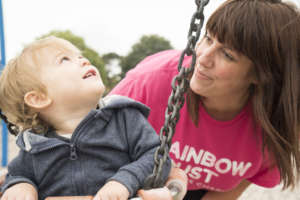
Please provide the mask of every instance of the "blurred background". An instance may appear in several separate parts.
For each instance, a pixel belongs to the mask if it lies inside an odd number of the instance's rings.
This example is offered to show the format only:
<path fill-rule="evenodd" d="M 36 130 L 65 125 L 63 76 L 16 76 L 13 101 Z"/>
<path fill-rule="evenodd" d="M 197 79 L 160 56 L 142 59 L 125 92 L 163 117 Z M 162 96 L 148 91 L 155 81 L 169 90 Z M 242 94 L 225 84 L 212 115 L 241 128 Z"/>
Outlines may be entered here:
<path fill-rule="evenodd" d="M 55 35 L 66 39 L 70 41 L 83 51 L 83 53 L 100 71 L 108 92 L 125 74 L 129 69 L 133 67 L 141 60 L 148 55 L 167 49 L 184 49 L 186 45 L 189 26 L 191 18 L 197 7 L 194 0 L 185 1 L 181 0 L 131 0 L 127 1 L 117 0 L 28 0 L 24 1 L 16 0 L 2 0 L 3 8 L 3 17 L 5 41 L 6 53 L 6 62 L 18 54 L 23 48 L 27 44 L 38 38 L 44 37 L 48 35 Z M 219 0 L 211 0 L 209 4 L 205 9 L 205 14 L 206 18 L 223 1 Z"/>
<path fill-rule="evenodd" d="M 191 18 L 197 7 L 194 0 L 131 0 L 127 1 L 121 0 L 28 0 L 24 1 L 18 0 L 2 0 L 3 8 L 3 15 L 4 31 L 6 54 L 6 61 L 17 55 L 23 48 L 27 44 L 38 38 L 44 37 L 48 35 L 55 35 L 66 39 L 70 41 L 83 51 L 83 53 L 100 71 L 108 92 L 120 79 L 124 77 L 125 73 L 145 57 L 156 52 L 168 49 L 184 49 L 186 45 L 189 26 Z M 207 19 L 210 15 L 224 0 L 210 0 L 209 4 L 205 7 L 205 19 Z M 299 5 L 299 0 L 290 0 Z"/>
<path fill-rule="evenodd" d="M 83 53 L 100 71 L 104 82 L 107 87 L 107 92 L 117 84 L 124 76 L 127 71 L 132 68 L 145 57 L 156 52 L 168 49 L 184 49 L 186 45 L 188 32 L 191 18 L 197 7 L 194 0 L 102 0 L 1 0 L 3 11 L 2 15 L 3 23 L 0 31 L 4 33 L 4 41 L 1 45 L 5 44 L 5 57 L 7 61 L 14 57 L 28 44 L 37 39 L 50 35 L 54 35 L 68 40 L 81 49 Z M 269 190 L 252 185 L 247 190 L 240 199 L 251 200 L 283 200 L 293 200 L 300 199 L 300 190 L 298 186 L 294 191 L 289 190 L 281 191 L 281 185 Z M 0 134 L 2 146 L 0 158 L 3 166 L 16 155 L 17 151 L 14 142 L 15 138 L 6 134 Z M 204 11 L 206 20 L 210 15 L 224 0 L 210 0 Z M 300 6 L 300 0 L 289 0 L 297 5 Z"/>

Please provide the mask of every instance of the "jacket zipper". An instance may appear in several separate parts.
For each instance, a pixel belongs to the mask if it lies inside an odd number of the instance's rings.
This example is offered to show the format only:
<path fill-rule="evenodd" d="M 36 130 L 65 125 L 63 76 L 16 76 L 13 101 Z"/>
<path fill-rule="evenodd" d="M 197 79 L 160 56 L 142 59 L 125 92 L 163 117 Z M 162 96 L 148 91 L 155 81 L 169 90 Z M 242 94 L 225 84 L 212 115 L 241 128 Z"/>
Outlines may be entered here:
<path fill-rule="evenodd" d="M 70 146 L 70 160 L 76 160 L 78 157 L 76 151 L 76 147 L 74 143 L 71 143 Z"/>

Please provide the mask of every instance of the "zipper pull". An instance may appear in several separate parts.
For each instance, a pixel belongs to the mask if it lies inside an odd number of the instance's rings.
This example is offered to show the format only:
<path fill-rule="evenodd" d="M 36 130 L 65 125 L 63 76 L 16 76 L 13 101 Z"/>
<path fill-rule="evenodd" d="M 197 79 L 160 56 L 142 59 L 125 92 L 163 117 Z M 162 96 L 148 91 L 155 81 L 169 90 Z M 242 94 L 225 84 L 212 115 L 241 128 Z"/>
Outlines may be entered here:
<path fill-rule="evenodd" d="M 78 157 L 76 151 L 76 149 L 75 144 L 70 144 L 70 160 L 76 160 Z"/>

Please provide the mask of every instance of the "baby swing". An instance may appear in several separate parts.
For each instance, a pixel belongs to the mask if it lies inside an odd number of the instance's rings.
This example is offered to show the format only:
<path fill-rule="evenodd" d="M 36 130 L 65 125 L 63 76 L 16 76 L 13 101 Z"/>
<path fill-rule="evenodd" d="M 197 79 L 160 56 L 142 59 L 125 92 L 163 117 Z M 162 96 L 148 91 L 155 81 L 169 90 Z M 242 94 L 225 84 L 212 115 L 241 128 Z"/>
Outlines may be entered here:
<path fill-rule="evenodd" d="M 184 171 L 178 168 L 173 168 L 169 176 L 169 178 L 166 184 L 163 183 L 161 179 L 162 167 L 166 161 L 169 151 L 174 133 L 175 128 L 180 116 L 179 112 L 184 104 L 184 95 L 187 90 L 189 82 L 187 78 L 193 72 L 196 61 L 196 53 L 194 49 L 197 41 L 198 41 L 204 21 L 204 16 L 203 12 L 204 8 L 209 2 L 209 0 L 194 0 L 198 8 L 192 17 L 188 34 L 188 41 L 186 46 L 181 55 L 178 65 L 178 69 L 179 73 L 173 79 L 171 84 L 172 90 L 168 100 L 168 105 L 165 112 L 165 121 L 163 126 L 160 131 L 160 138 L 161 144 L 156 150 L 154 157 L 154 168 L 152 174 L 147 178 L 144 189 L 138 191 L 138 197 L 130 199 L 131 200 L 182 200 L 187 190 L 187 177 Z M 59 197 L 49 197 L 45 200 L 92 200 L 94 196 L 61 196 Z M 189 67 L 182 66 L 185 55 L 192 56 L 192 61 Z M 11 127 L 7 126 L 10 130 Z M 162 186 L 166 185 L 166 187 Z"/>

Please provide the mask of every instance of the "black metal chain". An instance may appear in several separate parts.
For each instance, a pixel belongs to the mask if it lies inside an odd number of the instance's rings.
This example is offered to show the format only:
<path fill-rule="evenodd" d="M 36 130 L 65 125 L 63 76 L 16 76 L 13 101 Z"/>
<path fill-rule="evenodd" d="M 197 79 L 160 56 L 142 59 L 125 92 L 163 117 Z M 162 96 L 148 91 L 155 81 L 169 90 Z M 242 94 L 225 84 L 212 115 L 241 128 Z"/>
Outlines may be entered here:
<path fill-rule="evenodd" d="M 172 92 L 168 100 L 168 104 L 167 108 L 165 112 L 165 121 L 163 126 L 160 131 L 160 140 L 161 142 L 160 147 L 157 148 L 154 157 L 154 168 L 152 173 L 147 179 L 145 185 L 145 189 L 160 187 L 164 184 L 161 179 L 161 175 L 163 166 L 166 161 L 170 149 L 173 136 L 175 131 L 175 127 L 180 117 L 179 111 L 184 104 L 185 99 L 184 95 L 186 92 L 189 85 L 188 77 L 190 73 L 192 73 L 194 69 L 196 61 L 196 57 L 195 46 L 200 36 L 201 31 L 204 21 L 204 16 L 203 11 L 205 6 L 208 4 L 209 0 L 195 0 L 197 7 L 197 11 L 193 14 L 188 35 L 188 42 L 186 47 L 182 53 L 178 64 L 178 68 L 179 74 L 174 77 L 171 84 L 172 88 Z M 185 55 L 190 56 L 192 55 L 192 61 L 189 67 L 184 67 L 182 66 Z"/>
<path fill-rule="evenodd" d="M 1 108 L 0 110 L 0 117 L 7 125 L 7 127 L 10 133 L 16 136 L 18 134 L 19 130 L 17 126 L 13 124 L 8 121 L 6 116 L 3 114 Z"/>

